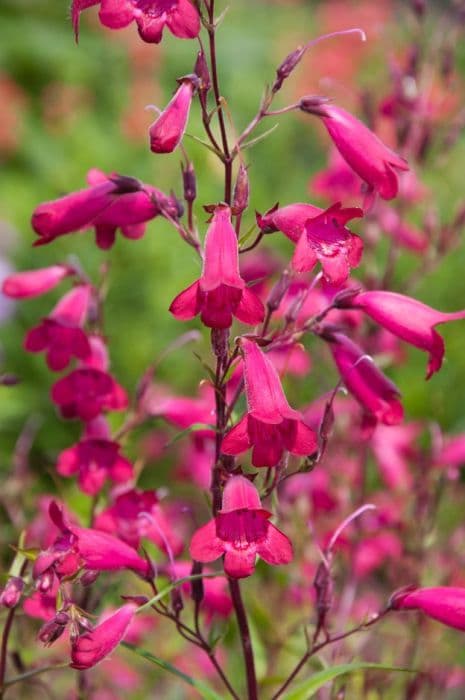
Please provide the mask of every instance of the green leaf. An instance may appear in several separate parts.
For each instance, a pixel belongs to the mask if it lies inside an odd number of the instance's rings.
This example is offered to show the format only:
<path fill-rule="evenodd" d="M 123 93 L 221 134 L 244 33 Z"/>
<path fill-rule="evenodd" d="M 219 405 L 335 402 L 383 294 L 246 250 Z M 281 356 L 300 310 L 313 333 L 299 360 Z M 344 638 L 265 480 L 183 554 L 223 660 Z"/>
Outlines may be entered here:
<path fill-rule="evenodd" d="M 376 670 L 406 672 L 415 672 L 415 670 L 389 666 L 381 664 L 372 663 L 356 662 L 357 663 L 339 665 L 317 672 L 310 678 L 302 683 L 284 696 L 284 700 L 309 700 L 320 689 L 326 684 L 339 677 L 347 674 L 362 670 Z"/>
<path fill-rule="evenodd" d="M 201 681 L 197 680 L 186 674 L 168 662 L 165 661 L 154 655 L 150 652 L 130 644 L 123 642 L 122 646 L 132 651 L 143 658 L 178 677 L 188 684 L 196 689 L 204 700 L 223 700 L 222 696 L 217 693 L 207 685 Z"/>

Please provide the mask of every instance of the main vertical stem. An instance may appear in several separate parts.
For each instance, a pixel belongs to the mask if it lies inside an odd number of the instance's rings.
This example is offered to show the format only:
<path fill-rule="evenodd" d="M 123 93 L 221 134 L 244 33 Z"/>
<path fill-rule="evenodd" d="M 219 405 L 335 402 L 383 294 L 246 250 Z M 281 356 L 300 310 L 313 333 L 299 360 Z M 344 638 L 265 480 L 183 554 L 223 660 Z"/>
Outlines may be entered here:
<path fill-rule="evenodd" d="M 8 611 L 6 620 L 4 626 L 1 643 L 0 658 L 0 698 L 3 698 L 4 692 L 5 690 L 4 685 L 7 661 L 9 636 L 10 634 L 14 618 L 16 608 L 10 608 Z"/>
<path fill-rule="evenodd" d="M 244 659 L 246 669 L 246 673 L 248 700 L 258 700 L 258 693 L 253 650 L 245 608 L 242 599 L 239 581 L 236 579 L 229 578 L 229 586 L 232 599 L 239 628 Z"/>

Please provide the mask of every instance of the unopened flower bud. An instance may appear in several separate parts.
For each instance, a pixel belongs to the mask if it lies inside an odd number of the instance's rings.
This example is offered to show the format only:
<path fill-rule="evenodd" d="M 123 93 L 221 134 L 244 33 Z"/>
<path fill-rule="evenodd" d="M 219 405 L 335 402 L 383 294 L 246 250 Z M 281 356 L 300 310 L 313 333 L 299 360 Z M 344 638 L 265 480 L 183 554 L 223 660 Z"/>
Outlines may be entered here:
<path fill-rule="evenodd" d="M 211 86 L 211 82 L 210 75 L 207 62 L 204 51 L 200 50 L 197 55 L 196 64 L 195 62 L 194 72 L 199 79 L 199 84 L 198 88 L 200 93 L 207 93 Z"/>
<path fill-rule="evenodd" d="M 18 376 L 11 373 L 6 373 L 2 375 L 0 375 L 0 385 L 5 386 L 13 386 L 17 385 L 21 381 L 19 377 Z"/>
<path fill-rule="evenodd" d="M 49 646 L 55 642 L 63 633 L 70 619 L 68 614 L 63 611 L 60 611 L 50 620 L 41 627 L 38 633 L 38 639 L 47 646 Z"/>
<path fill-rule="evenodd" d="M 424 16 L 426 9 L 426 0 L 410 0 L 410 2 L 412 10 L 416 16 L 420 19 Z"/>
<path fill-rule="evenodd" d="M 22 592 L 24 588 L 24 581 L 18 577 L 14 576 L 9 579 L 0 595 L 0 605 L 1 605 L 7 608 L 15 608 L 21 597 Z"/>
<path fill-rule="evenodd" d="M 47 593 L 52 589 L 54 581 L 54 575 L 52 571 L 46 571 L 38 577 L 36 581 L 36 587 L 37 591 L 43 594 Z"/>
<path fill-rule="evenodd" d="M 279 306 L 290 284 L 290 277 L 288 272 L 284 271 L 279 279 L 275 284 L 272 289 L 270 293 L 266 303 L 267 307 L 270 311 L 275 311 Z"/>
<path fill-rule="evenodd" d="M 84 586 L 89 586 L 93 584 L 97 579 L 100 573 L 101 572 L 93 570 L 89 570 L 84 572 L 84 573 L 80 578 L 80 583 Z"/>
<path fill-rule="evenodd" d="M 192 162 L 190 162 L 185 166 L 181 166 L 182 170 L 183 183 L 184 193 L 184 197 L 185 201 L 189 202 L 193 202 L 196 198 L 197 193 L 196 182 L 196 178 L 194 168 Z"/>
<path fill-rule="evenodd" d="M 232 209 L 235 214 L 241 214 L 248 207 L 250 190 L 249 185 L 249 180 L 246 167 L 241 163 L 238 173 L 235 185 L 233 197 L 233 205 Z"/>
<path fill-rule="evenodd" d="M 298 47 L 295 51 L 291 52 L 284 60 L 276 70 L 276 78 L 271 90 L 275 93 L 280 90 L 285 79 L 288 78 L 291 73 L 299 63 L 306 50 L 306 47 Z"/>
<path fill-rule="evenodd" d="M 171 607 L 176 617 L 180 614 L 184 607 L 181 593 L 179 589 L 176 588 L 171 591 Z"/>
<path fill-rule="evenodd" d="M 204 597 L 204 587 L 203 580 L 200 578 L 191 581 L 191 598 L 195 603 L 200 604 Z M 192 576 L 202 574 L 203 566 L 201 562 L 194 561 L 192 566 L 191 573 Z"/>

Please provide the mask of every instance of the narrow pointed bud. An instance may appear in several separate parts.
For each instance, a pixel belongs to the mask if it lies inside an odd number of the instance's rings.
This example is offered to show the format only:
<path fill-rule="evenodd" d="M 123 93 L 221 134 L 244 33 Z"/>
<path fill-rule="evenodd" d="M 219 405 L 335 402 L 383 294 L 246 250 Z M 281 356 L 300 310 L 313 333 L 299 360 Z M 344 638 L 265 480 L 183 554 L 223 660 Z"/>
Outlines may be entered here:
<path fill-rule="evenodd" d="M 193 164 L 190 160 L 185 166 L 181 165 L 182 174 L 183 182 L 183 190 L 184 198 L 186 202 L 193 202 L 196 198 L 197 194 L 196 179 L 195 171 L 193 165 Z"/>
<path fill-rule="evenodd" d="M 232 210 L 234 214 L 242 214 L 243 211 L 247 209 L 249 202 L 250 189 L 247 168 L 241 163 L 238 173 L 233 194 L 233 205 Z"/>
<path fill-rule="evenodd" d="M 289 54 L 286 57 L 277 69 L 275 81 L 272 87 L 272 92 L 275 93 L 280 90 L 285 79 L 287 79 L 292 72 L 300 62 L 308 47 L 299 47 Z"/>
<path fill-rule="evenodd" d="M 204 597 L 204 584 L 202 579 L 200 578 L 191 581 L 191 595 L 192 599 L 195 603 L 200 604 Z M 192 576 L 202 574 L 203 567 L 202 562 L 194 561 L 192 566 L 191 573 Z"/>
<path fill-rule="evenodd" d="M 284 271 L 279 279 L 272 288 L 268 298 L 266 302 L 267 308 L 271 311 L 275 311 L 279 306 L 289 287 L 291 280 L 288 272 Z"/>
<path fill-rule="evenodd" d="M 20 601 L 24 586 L 24 581 L 18 577 L 14 576 L 9 579 L 0 595 L 0 605 L 10 609 L 16 607 Z"/>
<path fill-rule="evenodd" d="M 151 126 L 149 130 L 150 142 L 150 148 L 153 153 L 170 153 L 174 151 L 182 140 L 187 125 L 192 99 L 198 84 L 198 78 L 194 75 L 190 75 L 180 79 L 180 86 L 171 100 L 165 109 Z"/>
<path fill-rule="evenodd" d="M 38 638 L 44 645 L 49 646 L 53 644 L 64 632 L 70 620 L 69 614 L 63 611 L 59 611 L 53 618 L 45 623 L 40 629 L 38 633 Z"/>
<path fill-rule="evenodd" d="M 200 50 L 197 55 L 196 64 L 195 62 L 194 72 L 199 79 L 199 85 L 198 87 L 199 93 L 204 95 L 210 90 L 211 86 L 211 80 L 208 65 L 204 51 Z"/>
<path fill-rule="evenodd" d="M 34 270 L 29 270 L 13 274 L 7 277 L 3 282 L 2 291 L 6 296 L 16 299 L 31 298 L 39 296 L 49 291 L 55 287 L 67 276 L 74 274 L 76 273 L 71 267 L 63 265 L 56 265 L 48 267 Z"/>

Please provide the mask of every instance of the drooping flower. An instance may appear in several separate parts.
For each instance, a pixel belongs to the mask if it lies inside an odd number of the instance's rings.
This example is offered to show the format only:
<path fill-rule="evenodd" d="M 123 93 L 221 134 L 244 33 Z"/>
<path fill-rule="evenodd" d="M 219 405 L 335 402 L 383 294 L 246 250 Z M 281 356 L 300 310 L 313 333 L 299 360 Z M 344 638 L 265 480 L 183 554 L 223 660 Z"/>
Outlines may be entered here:
<path fill-rule="evenodd" d="M 92 630 L 80 635 L 72 641 L 71 656 L 71 667 L 78 670 L 85 670 L 91 668 L 100 662 L 114 650 L 124 638 L 133 619 L 138 606 L 131 602 L 124 605 L 120 608 L 112 615 L 99 624 Z"/>
<path fill-rule="evenodd" d="M 87 8 L 100 3 L 99 18 L 102 24 L 111 29 L 119 29 L 128 26 L 132 21 L 136 22 L 141 39 L 149 43 L 160 43 L 165 25 L 177 38 L 190 39 L 195 38 L 200 32 L 200 17 L 194 5 L 188 0 L 73 0 L 71 8 L 73 25 L 77 40 L 79 31 L 79 17 L 81 12 Z"/>
<path fill-rule="evenodd" d="M 17 299 L 32 298 L 44 294 L 58 285 L 65 277 L 75 274 L 74 268 L 64 265 L 53 265 L 53 266 L 15 273 L 7 277 L 4 281 L 2 287 L 2 293 L 11 298 Z"/>
<path fill-rule="evenodd" d="M 336 286 L 345 282 L 352 268 L 359 265 L 363 249 L 362 239 L 350 232 L 345 225 L 351 218 L 364 216 L 360 208 L 342 208 L 341 204 L 337 203 L 324 210 L 309 204 L 298 203 L 278 209 L 272 209 L 264 215 L 257 217 L 259 224 L 265 231 L 280 230 L 297 244 L 292 261 L 292 268 L 298 273 L 311 270 L 319 261 L 326 280 Z"/>
<path fill-rule="evenodd" d="M 98 369 L 84 367 L 75 370 L 59 380 L 52 386 L 51 393 L 52 401 L 59 406 L 62 417 L 69 419 L 78 418 L 84 421 L 89 421 L 97 417 L 102 411 L 113 410 L 124 410 L 128 404 L 127 395 L 123 388 L 115 381 L 111 375 Z"/>
<path fill-rule="evenodd" d="M 254 572 L 256 555 L 260 556 L 266 562 L 273 565 L 287 564 L 293 559 L 292 543 L 282 532 L 269 522 L 272 513 L 262 508 L 257 489 L 243 476 L 234 476 L 229 479 L 224 489 L 222 507 L 217 516 L 195 532 L 190 545 L 190 553 L 194 560 L 206 563 L 217 559 L 224 554 L 224 571 L 233 578 L 240 578 L 249 576 Z"/>
<path fill-rule="evenodd" d="M 48 317 L 44 318 L 40 324 L 29 331 L 26 336 L 24 346 L 27 351 L 35 353 L 46 351 L 47 366 L 53 371 L 60 371 L 66 367 L 73 356 L 84 361 L 90 355 L 91 349 L 86 335 L 81 327 L 85 321 L 91 297 L 92 288 L 88 285 L 78 285 L 68 292 L 58 303 Z"/>
<path fill-rule="evenodd" d="M 348 164 L 367 184 L 371 191 L 376 191 L 384 199 L 388 200 L 394 198 L 397 194 L 399 185 L 397 171 L 405 171 L 409 169 L 407 162 L 383 143 L 371 130 L 355 117 L 340 107 L 330 104 L 307 105 L 303 104 L 301 108 L 315 114 L 321 118 L 334 144 Z"/>
<path fill-rule="evenodd" d="M 391 598 L 390 603 L 390 607 L 395 610 L 420 610 L 430 617 L 441 622 L 450 627 L 465 631 L 465 588 L 440 586 L 428 588 L 408 589 L 395 593 Z"/>
<path fill-rule="evenodd" d="M 429 358 L 426 379 L 428 379 L 441 368 L 445 350 L 444 342 L 441 336 L 435 331 L 435 326 L 444 323 L 465 318 L 465 310 L 449 313 L 438 311 L 413 298 L 393 292 L 385 291 L 371 291 L 360 293 L 347 300 L 349 306 L 361 309 L 374 320 L 393 334 L 414 346 L 429 353 Z"/>
<path fill-rule="evenodd" d="M 252 447 L 252 464 L 257 467 L 272 466 L 277 465 L 284 451 L 301 456 L 310 455 L 317 450 L 317 439 L 312 429 L 304 423 L 302 414 L 290 407 L 284 393 L 275 367 L 253 341 L 242 337 L 241 344 L 244 360 L 244 377 L 248 411 L 238 424 L 231 429 L 224 439 L 221 448 L 223 453 L 234 455 L 239 454 Z"/>
<path fill-rule="evenodd" d="M 170 312 L 180 320 L 188 320 L 200 313 L 202 322 L 208 327 L 221 329 L 230 327 L 234 316 L 241 322 L 252 325 L 260 323 L 264 317 L 264 308 L 260 299 L 246 285 L 239 272 L 238 247 L 237 237 L 231 223 L 231 211 L 227 205 L 219 205 L 215 210 L 212 222 L 207 232 L 205 243 L 203 271 L 200 278 L 175 298 L 170 307 Z"/>
<path fill-rule="evenodd" d="M 82 491 L 89 495 L 99 494 L 107 478 L 116 483 L 126 483 L 133 477 L 133 465 L 120 454 L 120 445 L 116 442 L 111 440 L 108 426 L 104 418 L 99 418 L 87 424 L 85 436 L 75 445 L 62 451 L 58 457 L 56 468 L 60 475 L 68 477 L 78 474 L 78 482 Z"/>
<path fill-rule="evenodd" d="M 180 78 L 180 86 L 171 100 L 165 109 L 151 126 L 149 130 L 150 144 L 151 151 L 155 153 L 170 153 L 174 151 L 182 140 L 187 124 L 192 100 L 198 81 L 197 76 L 193 75 Z"/>
<path fill-rule="evenodd" d="M 387 425 L 395 425 L 401 422 L 403 417 L 403 408 L 399 399 L 400 394 L 397 388 L 377 367 L 372 359 L 355 343 L 342 333 L 330 330 L 323 333 L 322 337 L 328 341 L 335 362 L 345 386 L 361 405 L 369 422 L 381 422 Z"/>
<path fill-rule="evenodd" d="M 117 229 L 120 228 L 123 235 L 130 239 L 137 239 L 143 236 L 148 221 L 165 212 L 175 218 L 179 215 L 178 204 L 173 197 L 169 197 L 160 191 L 133 178 L 115 174 L 107 175 L 95 169 L 88 172 L 89 188 L 66 195 L 58 199 L 40 204 L 33 212 L 31 223 L 34 230 L 40 237 L 34 245 L 47 244 L 59 236 L 93 227 L 95 228 L 97 245 L 102 249 L 108 249 L 113 245 Z"/>

